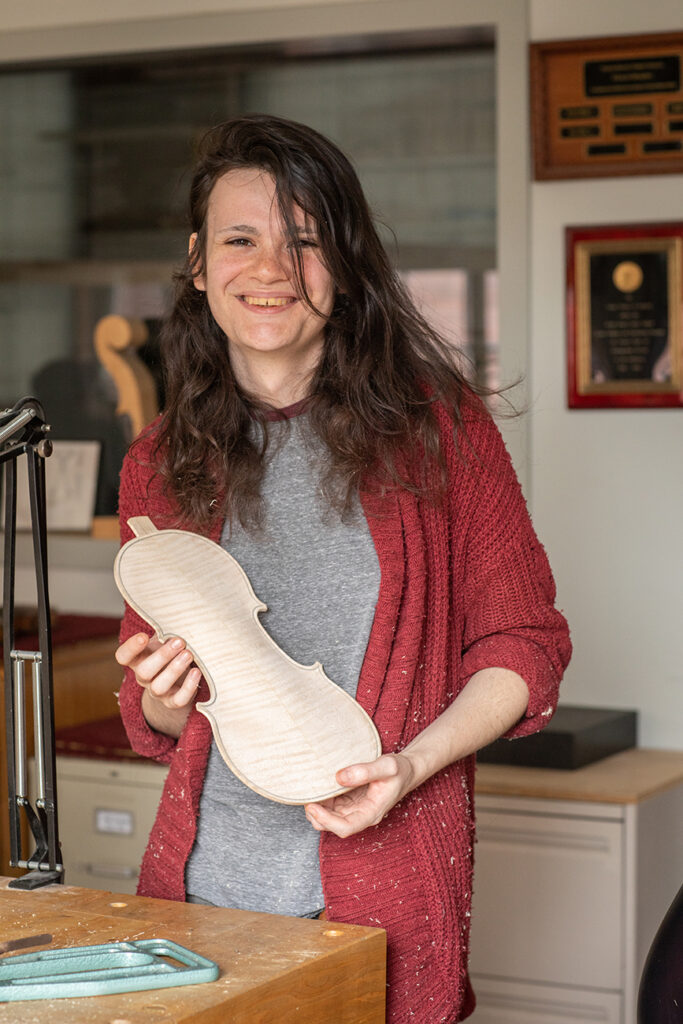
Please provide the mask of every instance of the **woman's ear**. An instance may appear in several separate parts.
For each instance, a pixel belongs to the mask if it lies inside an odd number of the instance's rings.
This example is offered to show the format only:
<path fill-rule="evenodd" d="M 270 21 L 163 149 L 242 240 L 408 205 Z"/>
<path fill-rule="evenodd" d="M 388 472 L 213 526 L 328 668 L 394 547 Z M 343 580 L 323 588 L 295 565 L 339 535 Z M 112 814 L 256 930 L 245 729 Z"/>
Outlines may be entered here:
<path fill-rule="evenodd" d="M 194 284 L 197 289 L 201 291 L 206 291 L 206 286 L 203 272 L 195 273 L 194 280 Z M 193 257 L 198 238 L 198 234 L 195 232 L 190 236 L 188 248 L 188 253 L 192 264 Z"/>

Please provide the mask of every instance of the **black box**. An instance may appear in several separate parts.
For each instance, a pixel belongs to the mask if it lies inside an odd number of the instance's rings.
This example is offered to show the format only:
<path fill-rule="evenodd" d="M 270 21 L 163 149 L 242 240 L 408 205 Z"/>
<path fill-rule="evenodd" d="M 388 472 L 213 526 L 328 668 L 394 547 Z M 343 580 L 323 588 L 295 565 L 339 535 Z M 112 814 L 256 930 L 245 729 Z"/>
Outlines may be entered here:
<path fill-rule="evenodd" d="M 477 755 L 478 762 L 571 770 L 581 767 L 637 745 L 637 711 L 569 705 L 559 705 L 552 720 L 541 732 L 511 740 L 501 738 L 480 750 Z"/>

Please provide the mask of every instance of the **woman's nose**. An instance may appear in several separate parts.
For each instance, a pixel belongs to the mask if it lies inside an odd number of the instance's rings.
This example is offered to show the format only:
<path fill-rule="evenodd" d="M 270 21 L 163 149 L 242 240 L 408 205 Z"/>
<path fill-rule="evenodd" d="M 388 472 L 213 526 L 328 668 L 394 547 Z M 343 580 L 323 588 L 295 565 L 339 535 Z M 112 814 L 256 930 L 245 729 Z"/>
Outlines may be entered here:
<path fill-rule="evenodd" d="M 263 248 L 257 252 L 254 264 L 253 271 L 260 280 L 267 282 L 286 279 L 287 274 L 284 268 L 282 257 L 274 248 Z"/>

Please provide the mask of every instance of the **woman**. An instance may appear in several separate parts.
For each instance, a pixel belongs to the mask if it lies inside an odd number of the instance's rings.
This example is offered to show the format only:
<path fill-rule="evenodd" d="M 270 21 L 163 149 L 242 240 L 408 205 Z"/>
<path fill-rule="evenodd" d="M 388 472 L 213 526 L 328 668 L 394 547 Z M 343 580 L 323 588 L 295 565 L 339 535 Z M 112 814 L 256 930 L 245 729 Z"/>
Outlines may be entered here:
<path fill-rule="evenodd" d="M 473 805 L 474 752 L 500 735 L 519 736 L 539 730 L 551 717 L 570 647 L 565 621 L 555 609 L 552 576 L 497 429 L 450 359 L 447 349 L 414 309 L 386 258 L 353 168 L 333 144 L 307 127 L 257 114 L 221 124 L 204 139 L 191 189 L 189 251 L 164 336 L 168 408 L 127 457 L 119 490 L 123 542 L 129 539 L 128 517 L 147 513 L 158 528 L 180 526 L 206 534 L 235 554 L 268 610 L 262 621 L 275 640 L 300 664 L 316 661 L 373 716 L 385 752 L 373 763 L 348 766 L 336 776 L 348 794 L 304 809 L 265 801 L 231 776 L 212 743 L 209 723 L 193 706 L 209 694 L 180 637 L 160 645 L 128 608 L 116 659 L 127 669 L 119 700 L 132 745 L 141 753 L 170 763 L 169 775 L 141 870 L 140 893 L 309 916 L 384 927 L 388 937 L 388 1021 L 460 1022 L 475 1006 L 467 971 L 474 832 Z"/>

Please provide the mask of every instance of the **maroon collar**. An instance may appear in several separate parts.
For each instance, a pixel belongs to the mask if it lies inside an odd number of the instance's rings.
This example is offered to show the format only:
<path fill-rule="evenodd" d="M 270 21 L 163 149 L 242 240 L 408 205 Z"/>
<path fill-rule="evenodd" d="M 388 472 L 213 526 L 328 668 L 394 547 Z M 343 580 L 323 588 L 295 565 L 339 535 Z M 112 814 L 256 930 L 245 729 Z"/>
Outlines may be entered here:
<path fill-rule="evenodd" d="M 265 418 L 269 421 L 276 421 L 294 418 L 306 412 L 310 403 L 310 399 L 306 397 L 286 407 L 279 409 L 273 409 L 268 411 Z"/>

